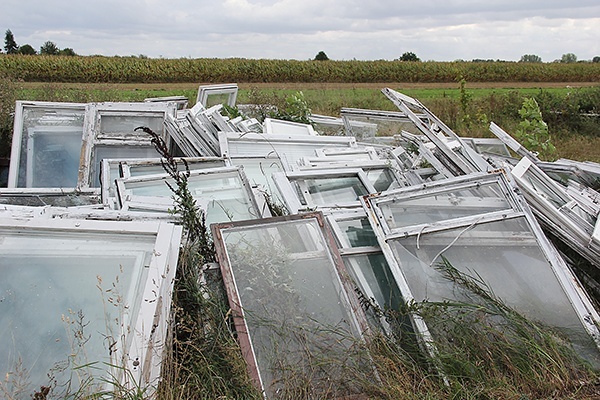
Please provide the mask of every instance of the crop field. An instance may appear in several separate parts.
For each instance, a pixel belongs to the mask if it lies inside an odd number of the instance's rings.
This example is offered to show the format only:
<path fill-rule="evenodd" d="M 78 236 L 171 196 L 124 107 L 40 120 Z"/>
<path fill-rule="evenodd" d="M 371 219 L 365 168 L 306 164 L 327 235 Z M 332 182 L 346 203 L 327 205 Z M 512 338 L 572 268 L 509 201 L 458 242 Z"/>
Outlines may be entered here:
<path fill-rule="evenodd" d="M 368 61 L 317 61 L 246 59 L 153 59 L 133 57 L 109 57 L 93 56 L 89 57 L 2 55 L 0 59 L 0 75 L 5 74 L 24 81 L 39 82 L 75 82 L 82 83 L 105 82 L 125 83 L 204 82 L 216 83 L 229 82 L 316 82 L 339 83 L 402 82 L 427 82 L 444 83 L 455 82 L 462 78 L 470 82 L 600 82 L 600 63 L 527 63 L 505 62 L 434 62 Z"/>

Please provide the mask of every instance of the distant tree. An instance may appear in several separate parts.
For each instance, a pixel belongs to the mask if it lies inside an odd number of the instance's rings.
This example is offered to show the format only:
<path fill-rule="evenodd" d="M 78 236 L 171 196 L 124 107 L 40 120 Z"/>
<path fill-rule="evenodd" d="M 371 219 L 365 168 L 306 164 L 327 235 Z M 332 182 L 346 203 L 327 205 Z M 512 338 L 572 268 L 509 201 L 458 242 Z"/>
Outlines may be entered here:
<path fill-rule="evenodd" d="M 37 54 L 36 50 L 30 45 L 29 44 L 25 44 L 21 46 L 20 46 L 18 50 L 19 55 L 20 54 L 27 55 L 33 55 Z"/>
<path fill-rule="evenodd" d="M 595 56 L 594 58 L 593 56 L 592 62 L 595 63 L 599 63 L 600 61 L 600 56 Z"/>
<path fill-rule="evenodd" d="M 315 56 L 314 60 L 319 61 L 325 61 L 330 60 L 324 51 L 319 51 L 317 55 Z"/>
<path fill-rule="evenodd" d="M 565 53 L 567 54 L 563 54 L 560 61 L 562 63 L 573 63 L 577 62 L 577 57 L 575 54 L 571 53 Z"/>
<path fill-rule="evenodd" d="M 4 49 L 7 55 L 8 54 L 17 54 L 18 52 L 18 46 L 14 38 L 14 36 L 10 29 L 8 29 L 5 34 L 5 44 Z"/>
<path fill-rule="evenodd" d="M 57 55 L 61 52 L 57 46 L 54 42 L 50 41 L 46 41 L 41 47 L 40 50 L 40 54 L 45 55 Z"/>
<path fill-rule="evenodd" d="M 420 61 L 419 57 L 414 53 L 412 52 L 404 52 L 400 58 L 400 61 Z"/>
<path fill-rule="evenodd" d="M 61 50 L 60 49 L 59 55 L 68 56 L 75 56 L 77 55 L 72 48 L 65 48 Z"/>
<path fill-rule="evenodd" d="M 533 54 L 526 54 L 522 56 L 521 57 L 519 61 L 520 62 L 537 63 L 541 63 L 542 62 L 542 58 L 540 56 Z"/>

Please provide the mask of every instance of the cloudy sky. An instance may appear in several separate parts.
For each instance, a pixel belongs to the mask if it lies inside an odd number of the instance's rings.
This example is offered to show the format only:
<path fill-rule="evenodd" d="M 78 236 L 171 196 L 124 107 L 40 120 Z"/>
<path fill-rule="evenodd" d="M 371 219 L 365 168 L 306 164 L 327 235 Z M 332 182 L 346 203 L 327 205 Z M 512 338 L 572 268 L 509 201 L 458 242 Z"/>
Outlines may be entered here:
<path fill-rule="evenodd" d="M 552 0 L 506 0 L 502 1 L 440 0 L 115 0 L 3 0 L 0 12 L 0 30 L 10 29 L 19 45 L 31 44 L 37 51 L 45 41 L 53 41 L 60 48 L 72 48 L 80 55 L 146 55 L 150 57 L 177 58 L 227 58 L 231 57 L 311 60 L 322 49 L 332 60 L 356 60 L 395 59 L 405 52 L 414 52 L 423 60 L 444 61 L 482 59 L 518 60 L 523 54 L 537 54 L 545 61 L 552 61 L 567 53 L 575 53 L 579 60 L 589 60 L 600 54 L 600 0 L 579 0 L 575 2 Z"/>

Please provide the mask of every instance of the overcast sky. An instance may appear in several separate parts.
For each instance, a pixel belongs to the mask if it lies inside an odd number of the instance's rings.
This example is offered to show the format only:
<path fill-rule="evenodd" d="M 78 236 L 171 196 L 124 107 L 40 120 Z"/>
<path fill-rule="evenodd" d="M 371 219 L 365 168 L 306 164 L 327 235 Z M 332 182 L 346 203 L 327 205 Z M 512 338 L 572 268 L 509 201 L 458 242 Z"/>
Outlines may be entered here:
<path fill-rule="evenodd" d="M 104 0 L 74 1 L 70 0 L 2 0 L 0 8 L 0 30 L 12 30 L 18 45 L 31 44 L 37 51 L 45 41 L 51 40 L 60 48 L 71 48 L 80 55 L 146 55 L 150 57 L 177 58 L 228 58 L 232 57 L 306 60 L 313 58 L 321 50 L 334 60 L 357 60 L 396 59 L 408 51 L 416 53 L 422 60 L 444 61 L 482 59 L 519 60 L 523 54 L 537 54 L 546 62 L 560 58 L 563 53 L 575 53 L 579 60 L 589 60 L 600 54 L 600 0 L 508 0 L 504 1 L 436 0 Z"/>

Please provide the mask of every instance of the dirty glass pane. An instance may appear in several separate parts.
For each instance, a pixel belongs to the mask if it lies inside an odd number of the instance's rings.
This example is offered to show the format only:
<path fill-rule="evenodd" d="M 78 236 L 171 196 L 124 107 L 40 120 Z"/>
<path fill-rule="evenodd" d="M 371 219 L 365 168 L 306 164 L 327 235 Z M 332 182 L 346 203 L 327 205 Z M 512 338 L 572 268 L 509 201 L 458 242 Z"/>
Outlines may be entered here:
<path fill-rule="evenodd" d="M 100 166 L 102 159 L 112 159 L 151 158 L 155 158 L 158 154 L 153 145 L 142 146 L 120 145 L 96 145 L 94 148 L 94 153 L 92 157 L 93 161 L 92 168 L 90 172 L 91 176 L 91 180 L 90 185 L 93 187 L 100 187 Z"/>
<path fill-rule="evenodd" d="M 464 217 L 475 216 L 501 210 L 510 210 L 511 206 L 496 183 L 471 188 L 440 192 L 403 199 L 399 196 L 385 198 L 378 202 L 386 224 L 392 229 L 423 224 L 429 224 L 445 220 Z"/>
<path fill-rule="evenodd" d="M 314 205 L 323 206 L 336 204 L 356 202 L 359 197 L 369 193 L 367 189 L 358 176 L 349 176 L 351 177 L 329 178 L 310 178 L 304 179 L 308 192 Z"/>
<path fill-rule="evenodd" d="M 149 138 L 148 134 L 142 131 L 135 131 L 135 128 L 142 126 L 148 127 L 154 132 L 162 136 L 164 131 L 164 113 L 153 115 L 135 115 L 131 113 L 123 114 L 117 114 L 113 115 L 100 112 L 100 135 L 107 136 L 117 136 L 126 135 L 131 138 L 138 136 L 145 138 Z"/>
<path fill-rule="evenodd" d="M 335 222 L 351 247 L 374 246 L 378 246 L 377 238 L 367 218 L 361 218 L 346 220 L 339 220 Z"/>
<path fill-rule="evenodd" d="M 317 399 L 331 388 L 339 390 L 350 384 L 344 377 L 344 368 L 353 361 L 350 352 L 358 338 L 358 331 L 334 263 L 316 219 L 283 222 L 222 230 L 222 236 L 234 280 L 244 313 L 259 372 L 268 398 L 286 385 L 300 384 L 309 380 Z"/>
<path fill-rule="evenodd" d="M 316 138 L 314 142 L 299 142 L 270 140 L 236 140 L 228 139 L 228 155 L 232 157 L 241 156 L 249 156 L 278 157 L 287 170 L 289 166 L 296 165 L 297 161 L 303 157 L 311 157 L 315 155 L 315 150 L 327 147 L 335 147 L 350 146 L 349 141 L 329 142 L 320 142 Z"/>
<path fill-rule="evenodd" d="M 188 188 L 200 208 L 207 211 L 206 218 L 207 225 L 217 222 L 224 222 L 257 218 L 258 214 L 243 184 L 238 171 L 193 175 L 188 178 Z M 167 182 L 176 189 L 176 185 L 172 178 L 162 178 L 156 178 L 138 181 L 124 181 L 125 190 L 130 193 L 133 202 L 147 204 L 146 209 L 151 210 L 153 201 L 158 204 L 156 211 L 164 209 L 160 206 L 167 200 L 170 208 L 174 207 L 172 200 L 173 193 L 166 183 Z"/>
<path fill-rule="evenodd" d="M 557 209 L 563 206 L 567 203 L 567 199 L 559 195 L 556 190 L 550 186 L 529 170 L 524 172 L 524 173 L 521 179 L 528 186 L 533 190 L 536 194 L 545 199 L 553 205 Z"/>
<path fill-rule="evenodd" d="M 75 188 L 77 183 L 83 132 L 84 118 L 85 111 L 83 106 L 79 109 L 57 108 L 30 108 L 24 105 L 23 114 L 23 126 L 17 183 L 17 187 L 57 188 L 62 187 Z"/>
<path fill-rule="evenodd" d="M 480 286 L 485 287 L 504 303 L 531 319 L 558 328 L 572 339 L 578 352 L 598 365 L 600 358 L 597 348 L 586 331 L 563 289 L 529 229 L 525 217 L 477 225 L 471 229 L 461 228 L 398 239 L 389 240 L 415 300 L 420 301 L 426 300 L 433 301 L 456 300 L 476 304 L 478 300 L 474 295 L 445 277 L 437 267 L 444 257 L 460 272 L 481 281 Z"/>
<path fill-rule="evenodd" d="M 364 295 L 369 292 L 374 295 L 374 299 L 377 304 L 382 310 L 391 309 L 398 310 L 402 299 L 399 289 L 386 261 L 382 253 L 369 254 L 346 256 L 343 257 L 346 267 L 355 281 L 361 288 Z M 369 288 L 362 287 L 365 283 Z"/>
<path fill-rule="evenodd" d="M 125 163 L 128 165 L 129 175 L 132 177 L 137 177 L 145 175 L 158 174 L 162 174 L 166 172 L 160 162 L 154 163 Z M 225 166 L 225 160 L 208 160 L 206 161 L 188 161 L 188 166 L 191 171 L 196 170 L 223 167 Z M 180 171 L 185 171 L 185 165 L 177 159 Z"/>
<path fill-rule="evenodd" d="M 381 169 L 363 169 L 365 172 L 369 180 L 373 185 L 377 192 L 380 192 L 392 189 L 398 187 L 397 181 L 391 172 L 386 167 Z"/>
<path fill-rule="evenodd" d="M 96 375 L 104 375 L 108 367 L 104 363 L 120 364 L 115 358 L 116 343 L 138 313 L 139 301 L 136 297 L 145 279 L 146 269 L 154 247 L 155 236 L 144 237 L 111 233 L 88 235 L 77 233 L 14 232 L 10 230 L 0 230 L 0 268 L 3 277 L 0 281 L 0 338 L 3 344 L 0 348 L 1 371 L 3 377 L 18 371 L 26 371 L 28 394 L 50 384 L 47 374 L 51 373 L 57 381 L 59 389 L 69 379 L 74 367 L 94 362 L 97 370 L 82 369 Z M 80 383 L 75 377 L 70 383 L 76 386 Z"/>

